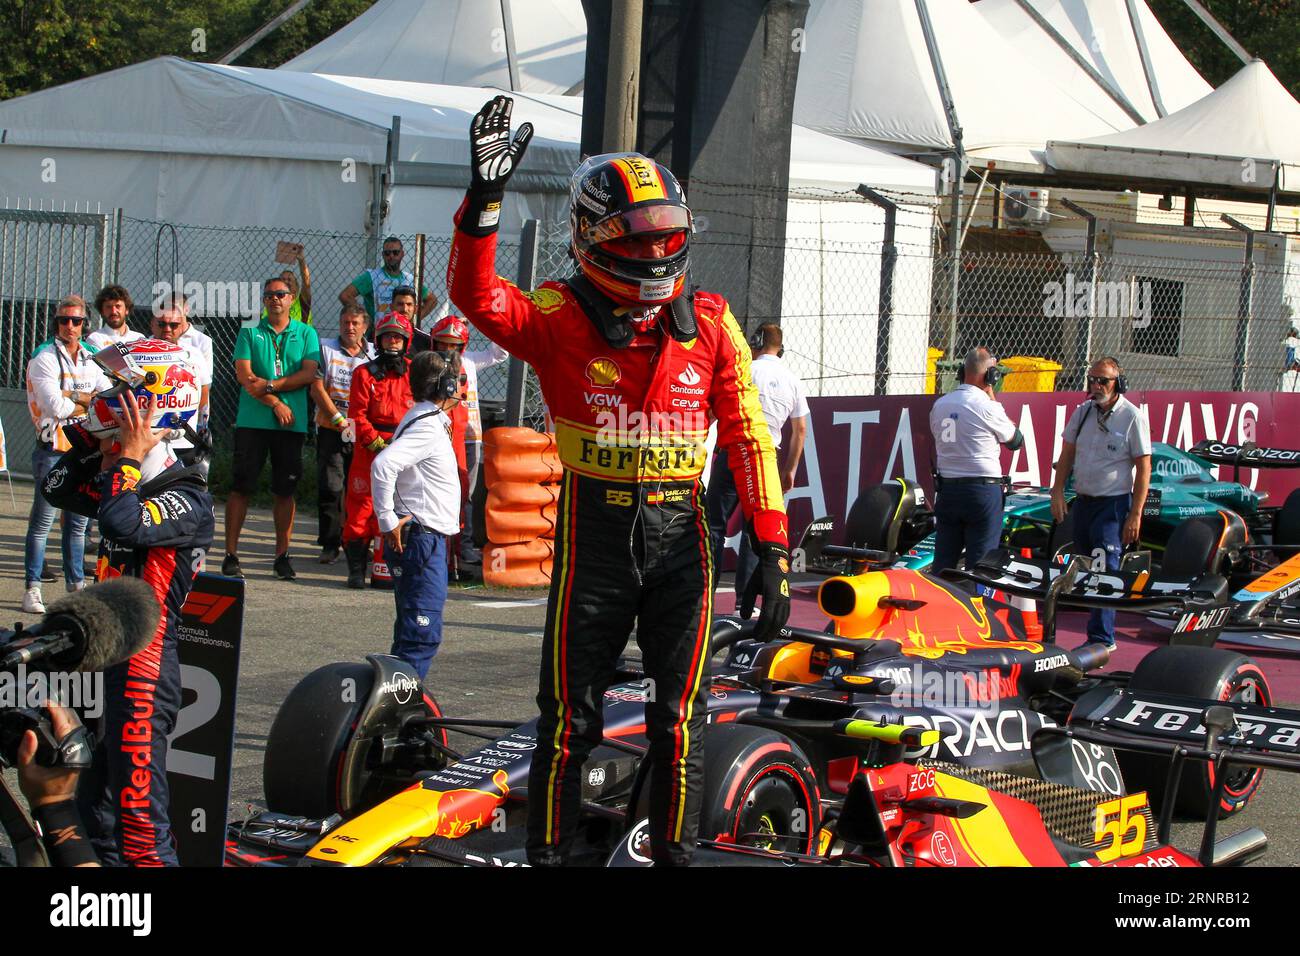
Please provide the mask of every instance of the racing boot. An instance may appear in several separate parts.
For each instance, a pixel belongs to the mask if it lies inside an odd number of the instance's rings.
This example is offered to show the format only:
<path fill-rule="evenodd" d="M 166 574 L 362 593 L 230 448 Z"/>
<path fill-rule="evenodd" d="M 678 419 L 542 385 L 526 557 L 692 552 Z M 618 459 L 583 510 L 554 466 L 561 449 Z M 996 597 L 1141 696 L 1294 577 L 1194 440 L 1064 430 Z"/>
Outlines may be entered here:
<path fill-rule="evenodd" d="M 348 566 L 347 587 L 355 589 L 361 589 L 365 588 L 366 566 L 368 555 L 367 541 L 361 540 L 345 542 L 344 551 Z"/>

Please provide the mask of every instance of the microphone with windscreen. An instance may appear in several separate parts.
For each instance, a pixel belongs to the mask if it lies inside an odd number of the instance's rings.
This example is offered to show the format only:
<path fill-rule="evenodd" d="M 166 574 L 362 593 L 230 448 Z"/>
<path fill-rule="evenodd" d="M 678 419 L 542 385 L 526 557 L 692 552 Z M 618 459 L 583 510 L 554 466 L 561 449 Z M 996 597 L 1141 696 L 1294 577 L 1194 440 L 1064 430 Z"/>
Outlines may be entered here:
<path fill-rule="evenodd" d="M 155 635 L 161 616 L 160 603 L 149 585 L 137 578 L 119 577 L 68 595 L 52 603 L 43 619 L 31 627 L 10 632 L 0 631 L 0 671 L 15 671 L 20 665 L 29 670 L 95 672 L 125 661 L 146 647 Z"/>

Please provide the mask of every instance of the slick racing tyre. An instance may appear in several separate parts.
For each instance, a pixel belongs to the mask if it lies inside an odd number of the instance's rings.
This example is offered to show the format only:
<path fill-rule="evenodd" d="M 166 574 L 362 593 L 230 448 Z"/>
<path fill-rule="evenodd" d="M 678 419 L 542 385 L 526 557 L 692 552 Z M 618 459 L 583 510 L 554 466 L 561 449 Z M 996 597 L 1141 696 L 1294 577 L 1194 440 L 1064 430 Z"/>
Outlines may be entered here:
<path fill-rule="evenodd" d="M 1175 694 L 1216 701 L 1237 701 L 1262 706 L 1271 706 L 1271 693 L 1266 678 L 1257 665 L 1244 655 L 1223 649 L 1191 646 L 1168 646 L 1157 649 L 1140 661 L 1128 685 L 1132 691 Z M 1209 817 L 1215 781 L 1214 766 L 1202 761 L 1186 761 L 1177 794 L 1164 794 L 1169 759 L 1119 750 L 1118 755 L 1129 792 L 1148 791 L 1153 807 L 1160 808 L 1167 797 L 1174 798 L 1176 812 L 1202 819 Z M 1229 766 L 1222 800 L 1217 809 L 1220 819 L 1243 809 L 1260 785 L 1264 771 L 1258 767 Z"/>
<path fill-rule="evenodd" d="M 699 833 L 700 839 L 709 839 L 774 850 L 810 854 L 815 852 L 820 821 L 820 798 L 816 778 L 804 753 L 792 740 L 771 730 L 738 724 L 710 724 L 705 735 L 705 776 Z"/>
<path fill-rule="evenodd" d="M 396 791 L 402 784 L 394 785 L 375 760 L 365 760 L 352 773 L 362 779 L 343 780 L 344 759 L 374 686 L 375 671 L 369 663 L 338 662 L 321 667 L 304 677 L 282 703 L 268 735 L 263 770 L 264 793 L 270 810 L 317 819 L 338 813 L 346 817 L 356 814 Z M 440 715 L 436 702 L 425 692 L 424 705 L 429 714 Z M 346 793 L 361 794 L 365 799 L 346 801 Z M 446 745 L 446 730 L 436 732 L 440 741 Z"/>

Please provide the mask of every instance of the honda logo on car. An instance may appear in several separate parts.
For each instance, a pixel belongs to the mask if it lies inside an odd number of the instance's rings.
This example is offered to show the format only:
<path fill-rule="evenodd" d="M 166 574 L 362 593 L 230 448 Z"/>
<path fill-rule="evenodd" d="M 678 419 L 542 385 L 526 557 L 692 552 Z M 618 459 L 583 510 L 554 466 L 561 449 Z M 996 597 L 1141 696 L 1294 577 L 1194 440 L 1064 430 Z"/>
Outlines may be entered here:
<path fill-rule="evenodd" d="M 1068 666 L 1070 662 L 1068 656 L 1064 654 L 1058 654 L 1035 661 L 1034 673 L 1052 670 L 1061 667 Z"/>

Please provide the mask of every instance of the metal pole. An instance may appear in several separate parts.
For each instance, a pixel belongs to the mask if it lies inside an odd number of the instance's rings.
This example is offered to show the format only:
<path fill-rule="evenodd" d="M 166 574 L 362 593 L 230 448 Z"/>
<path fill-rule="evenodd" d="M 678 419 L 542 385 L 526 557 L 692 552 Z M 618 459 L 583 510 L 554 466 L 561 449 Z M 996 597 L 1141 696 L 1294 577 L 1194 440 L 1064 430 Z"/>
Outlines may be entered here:
<path fill-rule="evenodd" d="M 1072 384 L 1081 384 L 1081 378 L 1089 364 L 1095 320 L 1096 284 L 1097 265 L 1096 248 L 1097 216 L 1067 198 L 1063 198 L 1061 204 L 1087 221 L 1084 280 L 1088 283 L 1089 293 L 1086 315 L 1077 317 L 1074 366 L 1080 378 L 1077 382 L 1072 379 Z"/>
<path fill-rule="evenodd" d="M 243 40 L 214 62 L 223 65 L 228 65 L 279 27 L 309 4 L 312 0 L 296 0 L 289 7 L 266 23 L 251 35 Z"/>
<path fill-rule="evenodd" d="M 1100 86 L 1121 109 L 1138 125 L 1142 125 L 1147 121 L 1123 94 L 1108 80 L 1056 30 L 1054 26 L 1026 0 L 1014 0 L 1023 12 L 1031 19 L 1096 83 Z"/>
<path fill-rule="evenodd" d="M 1222 214 L 1220 219 L 1231 227 L 1245 235 L 1245 256 L 1240 283 L 1234 358 L 1233 380 L 1232 391 L 1243 391 L 1245 386 L 1245 371 L 1249 341 L 1249 333 L 1253 309 L 1254 249 L 1255 231 L 1227 214 Z"/>
<path fill-rule="evenodd" d="M 1280 162 L 1273 162 L 1273 181 L 1270 188 L 1265 228 L 1264 232 L 1272 232 L 1279 188 L 1280 176 Z"/>
<path fill-rule="evenodd" d="M 124 211 L 121 206 L 114 210 L 113 219 L 114 240 L 111 267 L 111 280 L 113 284 L 119 284 L 122 245 L 123 239 Z"/>
<path fill-rule="evenodd" d="M 861 183 L 857 188 L 856 192 L 883 210 L 885 215 L 885 226 L 881 257 L 879 297 L 878 340 L 874 391 L 876 395 L 887 395 L 890 363 L 893 311 L 893 293 L 895 269 L 898 255 L 895 243 L 897 204 Z"/>
<path fill-rule="evenodd" d="M 512 92 L 519 92 L 521 88 L 514 34 L 512 15 L 510 5 L 510 0 L 501 0 L 501 10 L 507 60 L 508 76 Z"/>
<path fill-rule="evenodd" d="M 621 152 L 635 150 L 639 110 L 639 79 L 643 10 L 642 0 L 613 0 L 612 7 L 603 138 L 603 149 L 607 152 Z"/>
<path fill-rule="evenodd" d="M 539 249 L 539 220 L 529 219 L 524 222 L 521 237 L 519 265 L 516 285 L 520 290 L 530 291 L 536 286 L 536 267 Z M 525 386 L 527 370 L 525 364 L 521 359 L 512 356 L 509 364 L 505 422 L 508 427 L 517 427 L 521 424 L 524 410 Z"/>
<path fill-rule="evenodd" d="M 414 266 L 413 272 L 417 306 L 416 311 L 415 326 L 419 328 L 419 307 L 423 300 L 421 290 L 424 286 L 425 269 L 426 235 L 418 232 L 415 237 L 413 250 Z"/>
<path fill-rule="evenodd" d="M 1248 64 L 1252 58 L 1248 52 L 1217 20 L 1198 0 L 1184 0 L 1184 2 L 1239 59 L 1244 64 Z"/>
<path fill-rule="evenodd" d="M 915 7 L 923 34 L 954 147 L 951 159 L 955 166 L 952 178 L 953 195 L 949 233 L 950 250 L 949 265 L 949 308 L 950 320 L 947 347 L 948 358 L 953 358 L 956 345 L 959 297 L 962 183 L 964 179 L 964 159 L 963 134 L 938 46 L 926 0 L 915 0 Z"/>
<path fill-rule="evenodd" d="M 1149 92 L 1159 117 L 1163 118 L 1167 113 L 1160 96 L 1158 85 L 1156 81 L 1152 60 L 1140 22 L 1135 0 L 1127 0 L 1128 13 L 1144 71 Z"/>

